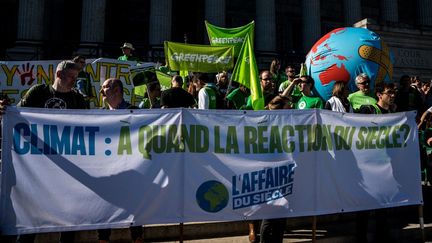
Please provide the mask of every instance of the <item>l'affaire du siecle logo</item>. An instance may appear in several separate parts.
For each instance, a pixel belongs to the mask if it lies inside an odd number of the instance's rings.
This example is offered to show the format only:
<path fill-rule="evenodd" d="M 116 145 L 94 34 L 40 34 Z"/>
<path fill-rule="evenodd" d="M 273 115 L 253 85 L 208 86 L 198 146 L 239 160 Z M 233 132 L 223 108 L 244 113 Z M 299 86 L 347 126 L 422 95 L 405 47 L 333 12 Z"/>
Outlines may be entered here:
<path fill-rule="evenodd" d="M 238 209 L 261 204 L 281 198 L 291 194 L 293 190 L 295 163 L 288 163 L 288 164 L 276 167 L 263 169 L 236 175 L 232 176 L 232 191 L 231 195 L 232 199 L 232 209 Z M 199 186 L 196 195 L 196 200 L 201 209 L 207 212 L 215 213 L 220 211 L 228 205 L 229 199 L 229 193 L 227 187 L 221 182 L 215 180 L 211 180 L 203 183 Z"/>

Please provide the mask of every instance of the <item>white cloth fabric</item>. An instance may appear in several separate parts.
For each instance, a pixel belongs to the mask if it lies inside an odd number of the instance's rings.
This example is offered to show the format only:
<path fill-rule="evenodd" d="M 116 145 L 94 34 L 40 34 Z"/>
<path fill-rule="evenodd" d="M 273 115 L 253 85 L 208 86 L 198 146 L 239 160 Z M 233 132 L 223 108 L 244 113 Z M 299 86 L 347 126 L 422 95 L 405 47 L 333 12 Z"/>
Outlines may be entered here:
<path fill-rule="evenodd" d="M 209 109 L 209 96 L 205 89 L 206 88 L 201 88 L 198 93 L 198 109 Z"/>
<path fill-rule="evenodd" d="M 349 109 L 347 112 L 346 109 L 339 98 L 335 96 L 332 96 L 328 101 L 331 106 L 332 111 L 345 112 L 353 113 L 352 112 L 352 108 L 350 104 Z"/>

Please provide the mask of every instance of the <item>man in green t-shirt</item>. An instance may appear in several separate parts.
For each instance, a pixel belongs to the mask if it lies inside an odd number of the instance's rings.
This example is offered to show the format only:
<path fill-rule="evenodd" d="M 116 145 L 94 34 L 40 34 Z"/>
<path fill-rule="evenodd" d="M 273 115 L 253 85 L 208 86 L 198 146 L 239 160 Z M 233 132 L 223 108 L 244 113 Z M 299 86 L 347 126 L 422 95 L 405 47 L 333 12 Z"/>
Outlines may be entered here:
<path fill-rule="evenodd" d="M 321 109 L 325 106 L 321 98 L 312 95 L 312 91 L 314 87 L 314 80 L 309 76 L 305 75 L 298 78 L 294 79 L 292 83 L 285 89 L 281 96 L 290 98 L 290 99 L 295 105 L 295 109 L 310 109 L 317 108 Z M 300 92 L 301 90 L 301 96 L 294 94 L 293 89 L 298 85 Z"/>
<path fill-rule="evenodd" d="M 350 103 L 355 113 L 358 113 L 361 106 L 364 105 L 373 105 L 377 102 L 375 98 L 370 89 L 370 78 L 364 73 L 360 73 L 355 79 L 356 84 L 359 90 L 359 91 L 352 93 L 348 96 L 348 100 Z"/>
<path fill-rule="evenodd" d="M 283 92 L 292 82 L 295 78 L 296 73 L 295 72 L 295 68 L 291 66 L 287 66 L 285 69 L 285 72 L 287 76 L 287 80 L 286 80 L 280 84 L 278 91 L 279 93 L 283 93 Z M 295 86 L 293 92 L 294 94 L 298 96 L 301 95 L 301 91 L 300 91 L 298 86 Z"/>
<path fill-rule="evenodd" d="M 240 110 L 241 109 L 245 109 L 245 107 L 247 103 L 248 98 L 250 94 L 249 90 L 244 86 L 243 85 L 239 85 L 241 86 L 237 88 L 232 91 L 226 96 L 227 104 L 227 108 L 230 109 L 236 109 Z"/>
<path fill-rule="evenodd" d="M 139 59 L 137 57 L 133 56 L 132 51 L 136 50 L 135 49 L 131 43 L 126 43 L 128 42 L 124 43 L 122 47 L 119 47 L 122 49 L 123 55 L 123 56 L 118 57 L 118 60 L 125 61 L 135 61 L 139 62 Z"/>

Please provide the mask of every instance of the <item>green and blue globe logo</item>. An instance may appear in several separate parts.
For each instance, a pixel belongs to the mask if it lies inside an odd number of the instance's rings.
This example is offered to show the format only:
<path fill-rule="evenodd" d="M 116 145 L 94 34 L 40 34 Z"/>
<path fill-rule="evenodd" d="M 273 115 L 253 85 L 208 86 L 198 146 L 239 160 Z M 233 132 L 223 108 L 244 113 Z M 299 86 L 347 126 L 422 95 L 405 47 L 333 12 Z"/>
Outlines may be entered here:
<path fill-rule="evenodd" d="M 218 212 L 223 209 L 227 206 L 229 200 L 229 196 L 227 188 L 220 182 L 213 180 L 209 180 L 211 181 L 207 181 L 200 185 L 196 193 L 196 199 L 198 204 L 203 211 L 214 213 Z"/>

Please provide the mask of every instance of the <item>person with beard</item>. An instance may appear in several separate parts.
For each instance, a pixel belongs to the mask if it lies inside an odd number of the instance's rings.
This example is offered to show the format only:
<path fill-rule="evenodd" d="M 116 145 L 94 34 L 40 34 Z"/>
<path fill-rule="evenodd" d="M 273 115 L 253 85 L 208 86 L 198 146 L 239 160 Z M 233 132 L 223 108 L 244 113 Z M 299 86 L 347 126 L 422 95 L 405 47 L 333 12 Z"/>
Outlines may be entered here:
<path fill-rule="evenodd" d="M 348 99 L 355 113 L 358 113 L 361 106 L 364 105 L 373 105 L 377 102 L 370 89 L 370 79 L 366 73 L 360 73 L 355 79 L 356 84 L 359 90 L 357 92 L 351 93 L 348 97 Z"/>
<path fill-rule="evenodd" d="M 259 78 L 260 76 L 261 89 L 263 93 L 264 99 L 264 106 L 267 106 L 268 104 L 276 95 L 274 92 L 274 82 L 271 74 L 269 70 L 265 70 L 260 73 Z M 247 102 L 245 109 L 247 110 L 251 110 L 253 109 L 251 96 L 249 96 Z"/>
<path fill-rule="evenodd" d="M 55 75 L 55 79 L 52 85 L 41 84 L 37 84 L 31 87 L 16 106 L 20 107 L 49 108 L 58 109 L 87 109 L 87 103 L 82 95 L 74 89 L 80 68 L 77 64 L 69 60 L 64 60 L 57 65 Z M 60 242 L 65 243 L 70 243 L 74 242 L 75 234 L 74 230 L 67 232 L 61 232 L 60 237 Z M 31 243 L 35 241 L 36 234 L 25 234 L 19 236 L 19 243 Z"/>
<path fill-rule="evenodd" d="M 104 109 L 114 110 L 121 109 L 137 109 L 137 107 L 131 104 L 124 100 L 123 93 L 123 82 L 119 79 L 114 78 L 110 78 L 105 80 L 101 87 L 100 91 L 103 101 L 108 107 Z M 143 237 L 143 230 L 142 226 L 131 226 L 130 229 L 132 241 L 134 243 L 140 243 L 144 242 Z M 111 233 L 111 229 L 98 229 L 98 235 L 99 243 L 108 243 Z"/>
<path fill-rule="evenodd" d="M 361 105 L 359 109 L 359 113 L 366 114 L 383 114 L 392 113 L 396 111 L 395 100 L 397 92 L 394 83 L 380 83 L 375 86 L 375 93 L 378 99 L 378 101 L 374 104 L 369 104 Z M 376 242 L 395 242 L 395 240 L 390 238 L 388 226 L 387 221 L 387 209 L 375 209 L 376 233 Z M 356 238 L 357 242 L 367 242 L 367 236 L 369 216 L 371 210 L 367 210 L 365 211 L 361 211 L 356 213 Z"/>

